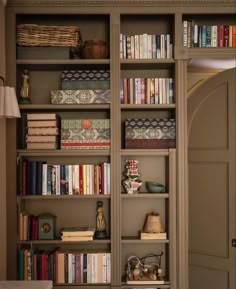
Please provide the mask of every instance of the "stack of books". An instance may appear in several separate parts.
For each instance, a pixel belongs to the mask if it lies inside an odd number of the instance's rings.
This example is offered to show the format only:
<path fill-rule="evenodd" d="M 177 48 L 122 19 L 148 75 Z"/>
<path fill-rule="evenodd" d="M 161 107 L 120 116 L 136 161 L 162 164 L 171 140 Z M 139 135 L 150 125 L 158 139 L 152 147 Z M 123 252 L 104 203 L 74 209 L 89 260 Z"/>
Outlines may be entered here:
<path fill-rule="evenodd" d="M 91 241 L 94 239 L 95 229 L 96 228 L 88 226 L 86 227 L 74 227 L 66 228 L 62 229 L 61 234 L 61 240 L 64 241 Z"/>
<path fill-rule="evenodd" d="M 60 145 L 60 116 L 55 113 L 27 113 L 27 120 L 26 127 L 27 125 L 26 146 L 27 149 L 59 149 Z"/>

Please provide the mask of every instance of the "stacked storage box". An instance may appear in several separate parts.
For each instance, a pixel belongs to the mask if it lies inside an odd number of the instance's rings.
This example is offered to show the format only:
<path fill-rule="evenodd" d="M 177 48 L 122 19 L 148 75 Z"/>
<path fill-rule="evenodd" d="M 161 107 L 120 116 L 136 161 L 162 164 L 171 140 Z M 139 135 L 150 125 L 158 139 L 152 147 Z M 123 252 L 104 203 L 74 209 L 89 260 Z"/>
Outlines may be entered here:
<path fill-rule="evenodd" d="M 66 70 L 62 72 L 61 78 L 62 82 L 61 84 L 62 90 L 51 90 L 51 104 L 89 104 L 110 103 L 110 70 Z"/>
<path fill-rule="evenodd" d="M 110 119 L 63 119 L 61 123 L 62 130 L 61 141 L 61 149 L 110 149 Z"/>
<path fill-rule="evenodd" d="M 175 123 L 175 119 L 127 119 L 125 122 L 125 147 L 128 149 L 157 149 L 176 148 L 176 138 Z"/>

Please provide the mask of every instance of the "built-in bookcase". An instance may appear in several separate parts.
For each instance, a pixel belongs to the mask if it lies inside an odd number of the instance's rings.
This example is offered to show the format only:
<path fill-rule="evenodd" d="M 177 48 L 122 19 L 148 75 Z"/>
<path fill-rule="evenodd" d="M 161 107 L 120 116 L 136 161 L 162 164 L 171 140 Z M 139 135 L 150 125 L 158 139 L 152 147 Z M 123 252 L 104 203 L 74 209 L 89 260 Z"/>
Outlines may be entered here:
<path fill-rule="evenodd" d="M 10 6 L 7 10 L 7 25 L 10 36 L 7 40 L 7 77 L 9 84 L 14 85 L 19 99 L 22 73 L 26 68 L 30 74 L 30 92 L 31 104 L 20 104 L 21 113 L 48 112 L 56 113 L 63 119 L 110 119 L 111 137 L 110 150 L 27 150 L 18 140 L 16 146 L 12 144 L 11 155 L 16 156 L 9 166 L 16 172 L 16 159 L 39 160 L 58 165 L 111 163 L 110 195 L 47 195 L 17 195 L 17 186 L 16 177 L 9 174 L 7 179 L 12 181 L 12 191 L 8 198 L 11 203 L 9 214 L 15 238 L 10 243 L 9 259 L 15 264 L 8 275 L 15 280 L 20 269 L 17 265 L 17 256 L 13 253 L 18 249 L 28 247 L 45 250 L 52 250 L 60 246 L 67 250 L 77 250 L 81 252 L 111 252 L 111 281 L 107 284 L 73 284 L 73 288 L 129 288 L 134 287 L 176 288 L 187 289 L 185 279 L 187 267 L 187 178 L 186 167 L 187 163 L 186 98 L 186 78 L 188 57 L 205 58 L 210 57 L 233 58 L 233 48 L 209 48 L 183 47 L 183 25 L 185 21 L 202 25 L 236 25 L 233 12 L 228 6 L 219 15 L 219 8 L 210 7 L 212 13 L 206 13 L 205 8 L 198 7 L 198 14 L 194 7 L 183 7 L 170 4 L 166 6 L 142 2 L 132 7 L 117 3 L 113 5 L 107 0 L 107 5 L 94 4 L 74 6 L 70 3 L 63 5 L 48 6 L 38 5 L 36 1 L 28 6 Z M 41 57 L 35 58 L 32 54 L 23 59 L 19 57 L 16 42 L 16 28 L 18 24 L 32 24 L 51 25 L 74 25 L 80 28 L 83 41 L 94 39 L 106 41 L 109 48 L 109 57 L 105 59 L 82 59 L 78 57 L 67 59 L 47 56 L 47 52 Z M 110 103 L 100 104 L 51 104 L 49 91 L 61 89 L 61 75 L 64 70 L 95 70 L 102 69 L 110 71 Z M 125 125 L 126 119 L 174 119 L 176 123 L 176 148 L 152 149 L 141 148 L 135 149 L 127 149 L 125 143 Z M 131 285 L 126 283 L 127 263 L 130 256 L 142 257 L 148 254 L 157 254 L 163 252 L 161 267 L 165 275 L 165 284 L 154 285 L 150 283 Z M 171 101 L 130 101 L 130 92 L 127 88 L 127 102 L 121 100 L 123 79 L 141 79 L 146 84 L 149 79 L 171 79 Z M 39 215 L 46 212 L 56 216 L 56 238 L 52 240 L 19 240 L 19 217 L 22 210 L 30 214 Z M 97 201 L 103 202 L 107 227 L 107 235 L 105 239 L 88 242 L 61 242 L 59 238 L 61 228 L 69 226 L 95 226 Z M 167 236 L 166 239 L 140 240 L 140 234 L 147 214 L 153 211 L 159 213 Z M 123 184 L 126 160 L 137 160 L 143 184 L 137 194 L 126 194 Z M 145 185 L 147 181 L 159 182 L 165 185 L 165 192 L 161 194 L 149 193 Z M 11 135 L 22 137 L 22 132 L 17 124 L 17 132 L 12 128 Z M 162 52 L 156 50 L 162 40 Z M 54 288 L 61 288 L 61 284 L 54 284 Z M 67 288 L 72 288 L 69 284 L 62 284 Z"/>

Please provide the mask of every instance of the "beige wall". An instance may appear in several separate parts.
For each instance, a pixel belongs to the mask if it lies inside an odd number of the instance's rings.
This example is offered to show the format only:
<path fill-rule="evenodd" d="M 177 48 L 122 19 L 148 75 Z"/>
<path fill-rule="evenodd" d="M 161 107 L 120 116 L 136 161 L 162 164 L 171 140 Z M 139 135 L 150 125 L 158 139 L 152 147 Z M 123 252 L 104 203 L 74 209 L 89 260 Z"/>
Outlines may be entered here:
<path fill-rule="evenodd" d="M 0 177 L 0 233 L 0 280 L 6 279 L 6 122 L 4 119 L 0 119 Z M 4 5 L 0 0 L 0 75 L 5 77 L 5 28 Z"/>

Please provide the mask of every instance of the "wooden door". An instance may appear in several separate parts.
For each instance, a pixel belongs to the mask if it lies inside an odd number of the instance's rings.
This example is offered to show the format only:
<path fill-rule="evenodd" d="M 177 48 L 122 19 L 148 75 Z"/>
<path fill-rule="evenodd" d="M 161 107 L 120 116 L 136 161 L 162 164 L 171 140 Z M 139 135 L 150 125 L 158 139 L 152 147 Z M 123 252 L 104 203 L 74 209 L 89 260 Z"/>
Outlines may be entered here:
<path fill-rule="evenodd" d="M 231 69 L 221 73 L 210 79 L 189 97 L 188 104 L 188 123 L 189 171 L 189 289 L 236 289 L 235 277 L 236 273 L 236 248 L 232 246 L 232 239 L 236 237 L 236 216 L 235 211 L 236 207 L 235 186 L 235 149 L 236 121 L 235 112 L 236 108 L 235 96 L 236 98 L 235 89 L 236 69 Z"/>

